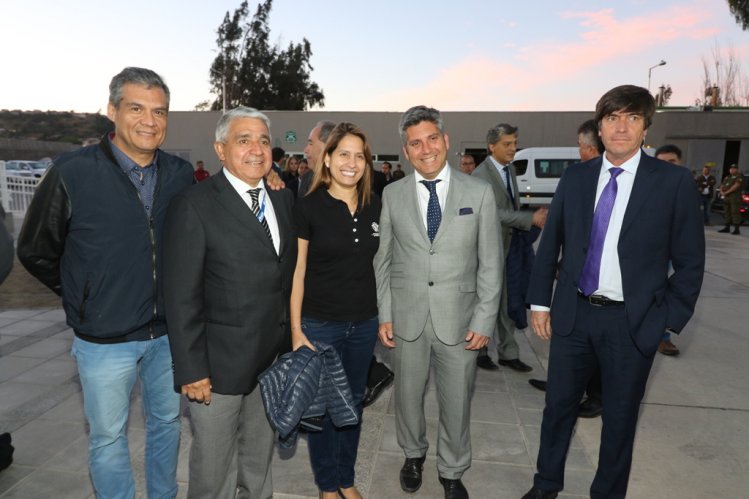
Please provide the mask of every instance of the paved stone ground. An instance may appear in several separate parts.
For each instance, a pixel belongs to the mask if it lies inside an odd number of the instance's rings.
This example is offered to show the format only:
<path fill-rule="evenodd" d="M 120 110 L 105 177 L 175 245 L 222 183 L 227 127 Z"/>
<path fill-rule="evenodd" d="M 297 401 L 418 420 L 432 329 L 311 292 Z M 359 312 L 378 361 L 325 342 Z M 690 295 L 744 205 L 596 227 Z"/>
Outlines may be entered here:
<path fill-rule="evenodd" d="M 34 278 L 25 270 L 16 257 L 12 271 L 6 280 L 0 287 L 0 310 L 17 309 L 44 309 L 53 308 L 61 306 L 60 298 L 55 294 Z"/>
<path fill-rule="evenodd" d="M 641 411 L 628 498 L 688 499 L 748 497 L 749 483 L 749 371 L 745 365 L 749 352 L 749 227 L 740 237 L 715 233 L 716 227 L 706 228 L 707 262 L 704 285 L 693 320 L 675 341 L 683 353 L 674 358 L 657 355 Z M 0 290 L 0 431 L 11 431 L 16 449 L 15 464 L 0 474 L 0 498 L 36 499 L 42 497 L 77 499 L 93 497 L 86 464 L 86 430 L 76 366 L 68 353 L 73 334 L 67 327 L 57 298 L 32 280 L 18 265 L 11 278 Z M 473 465 L 463 478 L 472 498 L 518 498 L 530 487 L 537 453 L 543 397 L 526 383 L 529 377 L 544 378 L 549 346 L 528 332 L 516 334 L 523 359 L 535 368 L 529 375 L 505 370 L 478 373 L 472 408 Z M 401 492 L 397 476 L 404 457 L 396 442 L 391 388 L 366 412 L 357 468 L 357 485 L 367 498 L 433 499 L 441 497 L 432 445 L 427 456 L 424 485 L 415 495 Z M 568 456 L 563 497 L 586 497 L 596 466 L 601 419 L 579 420 Z M 277 452 L 273 462 L 275 499 L 317 498 L 309 466 L 305 442 L 303 438 L 292 452 Z M 129 426 L 129 436 L 139 496 L 143 498 L 143 419 L 139 393 L 135 390 Z M 178 475 L 180 499 L 186 495 L 187 459 L 190 440 L 189 417 L 185 411 Z M 429 442 L 435 443 L 437 406 L 434 388 L 430 386 L 425 401 Z"/>

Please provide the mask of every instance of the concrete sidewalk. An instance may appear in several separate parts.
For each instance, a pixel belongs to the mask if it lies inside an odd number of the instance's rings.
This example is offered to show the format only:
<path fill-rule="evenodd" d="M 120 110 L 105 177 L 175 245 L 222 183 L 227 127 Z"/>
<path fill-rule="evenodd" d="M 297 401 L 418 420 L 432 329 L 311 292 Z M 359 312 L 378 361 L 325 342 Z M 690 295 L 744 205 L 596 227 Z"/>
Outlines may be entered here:
<path fill-rule="evenodd" d="M 749 371 L 745 366 L 749 351 L 749 227 L 741 237 L 715 233 L 716 227 L 707 228 L 707 266 L 704 285 L 695 316 L 681 336 L 673 340 L 683 353 L 675 358 L 657 355 L 643 407 L 636 442 L 629 497 L 688 498 L 749 497 Z M 72 338 L 60 309 L 32 310 L 14 309 L 0 312 L 0 432 L 11 431 L 16 449 L 14 465 L 0 473 L 0 498 L 86 498 L 94 496 L 87 471 L 87 438 L 76 366 L 68 354 Z M 531 487 L 544 397 L 526 383 L 529 377 L 544 378 L 548 347 L 528 331 L 518 334 L 522 358 L 535 368 L 528 376 L 507 370 L 479 372 L 472 407 L 473 466 L 463 477 L 472 498 L 518 498 Z M 404 458 L 396 442 L 390 389 L 366 412 L 357 468 L 357 485 L 366 498 L 438 498 L 444 496 L 437 478 L 433 447 L 429 450 L 422 489 L 411 495 L 401 491 L 397 475 Z M 601 419 L 579 421 L 568 460 L 565 497 L 586 497 L 597 459 Z M 308 462 L 305 440 L 301 439 L 295 451 L 275 455 L 274 464 L 275 499 L 318 497 Z M 140 495 L 143 498 L 143 423 L 139 394 L 135 393 L 129 435 Z M 190 438 L 189 421 L 184 417 L 182 445 L 178 475 L 181 498 L 186 496 L 187 460 Z M 434 391 L 431 387 L 426 398 L 429 440 L 435 443 L 437 405 Z"/>

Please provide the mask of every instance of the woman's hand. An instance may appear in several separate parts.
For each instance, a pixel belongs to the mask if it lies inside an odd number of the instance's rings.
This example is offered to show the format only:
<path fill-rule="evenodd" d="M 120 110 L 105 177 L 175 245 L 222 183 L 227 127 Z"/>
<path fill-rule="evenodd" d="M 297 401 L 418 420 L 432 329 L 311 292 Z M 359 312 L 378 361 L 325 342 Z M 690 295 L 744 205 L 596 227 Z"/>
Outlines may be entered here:
<path fill-rule="evenodd" d="M 302 330 L 301 325 L 296 327 L 292 327 L 291 342 L 292 340 L 292 350 L 295 351 L 304 345 L 314 351 L 316 351 L 315 347 L 312 344 L 308 339 Z"/>

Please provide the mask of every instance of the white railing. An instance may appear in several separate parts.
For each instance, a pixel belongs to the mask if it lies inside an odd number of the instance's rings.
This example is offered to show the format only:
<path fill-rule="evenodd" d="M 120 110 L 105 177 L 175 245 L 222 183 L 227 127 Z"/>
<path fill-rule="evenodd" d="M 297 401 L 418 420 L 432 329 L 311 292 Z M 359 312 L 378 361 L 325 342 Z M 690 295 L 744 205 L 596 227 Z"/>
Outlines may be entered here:
<path fill-rule="evenodd" d="M 0 201 L 6 213 L 12 214 L 18 218 L 23 219 L 25 215 L 34 193 L 37 185 L 41 179 L 33 176 L 22 176 L 6 172 L 5 161 L 0 161 Z"/>

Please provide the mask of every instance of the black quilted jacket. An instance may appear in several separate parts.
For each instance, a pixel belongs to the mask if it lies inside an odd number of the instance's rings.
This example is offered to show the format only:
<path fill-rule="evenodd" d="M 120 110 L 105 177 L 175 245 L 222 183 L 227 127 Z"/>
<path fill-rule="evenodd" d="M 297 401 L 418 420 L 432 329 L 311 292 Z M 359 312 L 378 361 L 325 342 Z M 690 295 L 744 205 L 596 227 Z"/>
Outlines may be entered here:
<path fill-rule="evenodd" d="M 309 428 L 314 425 L 304 425 L 302 420 L 312 420 L 328 415 L 336 427 L 340 427 L 358 424 L 359 418 L 345 372 L 336 350 L 327 344 L 313 341 L 316 351 L 303 347 L 283 355 L 270 367 L 258 376 L 263 401 L 270 424 L 279 433 L 279 445 L 283 448 L 293 447 L 300 424 Z"/>

